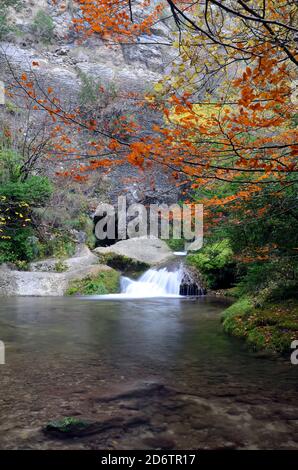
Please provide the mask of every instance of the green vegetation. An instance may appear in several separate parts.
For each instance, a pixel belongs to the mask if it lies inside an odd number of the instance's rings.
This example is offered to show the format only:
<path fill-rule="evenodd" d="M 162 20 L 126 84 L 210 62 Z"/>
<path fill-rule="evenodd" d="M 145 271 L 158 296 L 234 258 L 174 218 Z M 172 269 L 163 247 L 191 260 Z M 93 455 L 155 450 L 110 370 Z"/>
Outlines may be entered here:
<path fill-rule="evenodd" d="M 274 352 L 285 354 L 289 353 L 291 342 L 297 338 L 298 330 L 298 302 L 293 300 L 289 300 L 282 304 L 269 303 L 262 307 L 256 307 L 251 299 L 247 298 L 242 298 L 225 310 L 222 316 L 224 330 L 228 333 L 246 340 L 249 345 L 255 349 L 263 349 Z"/>
<path fill-rule="evenodd" d="M 208 288 L 213 289 L 217 289 L 229 287 L 235 281 L 235 262 L 233 259 L 233 252 L 230 246 L 230 243 L 228 239 L 224 239 L 216 242 L 205 245 L 198 253 L 187 255 L 187 263 L 192 266 L 193 266 L 202 274 L 203 280 Z"/>
<path fill-rule="evenodd" d="M 289 345 L 297 333 L 298 253 L 297 255 L 298 237 L 297 223 L 298 215 L 295 185 L 289 184 L 277 192 L 273 184 L 263 189 L 256 197 L 241 201 L 241 205 L 227 209 L 220 207 L 213 208 L 213 217 L 220 217 L 221 223 L 205 234 L 204 247 L 198 252 L 187 256 L 187 262 L 200 272 L 207 286 L 212 289 L 227 289 L 227 293 L 237 299 L 236 303 L 226 310 L 223 317 L 224 330 L 228 333 L 244 339 L 257 350 L 261 348 L 282 353 L 289 351 Z M 217 192 L 221 197 L 229 197 L 235 190 L 236 183 L 218 183 Z M 198 190 L 198 196 L 208 197 L 208 190 Z M 210 192 L 210 199 L 214 193 Z"/>
<path fill-rule="evenodd" d="M 33 213 L 34 207 L 42 205 L 48 200 L 52 192 L 52 185 L 46 177 L 36 176 L 30 176 L 25 178 L 21 171 L 22 167 L 22 159 L 18 154 L 10 149 L 3 147 L 0 152 L 0 178 L 1 182 L 0 191 L 0 243 L 1 247 L 0 258 L 0 262 L 17 262 L 15 261 L 27 262 L 33 260 L 36 255 L 32 239 L 35 233 L 35 227 L 33 219 Z"/>
<path fill-rule="evenodd" d="M 99 255 L 99 260 L 101 264 L 105 264 L 111 267 L 124 273 L 139 273 L 149 269 L 150 266 L 146 263 L 135 260 L 126 256 L 114 253 L 103 254 Z"/>
<path fill-rule="evenodd" d="M 103 295 L 111 293 L 117 293 L 119 290 L 119 283 L 120 275 L 117 271 L 113 270 L 109 270 L 107 271 L 103 271 L 96 275 L 91 275 L 81 280 L 76 280 L 71 282 L 70 286 L 65 295 Z"/>
<path fill-rule="evenodd" d="M 165 241 L 169 247 L 172 251 L 184 251 L 185 247 L 185 241 L 183 238 L 177 239 L 172 238 L 165 240 Z"/>
<path fill-rule="evenodd" d="M 22 5 L 23 2 L 20 0 L 1 0 L 0 5 L 1 6 L 0 13 L 0 39 L 3 39 L 7 34 L 13 30 L 8 17 L 9 7 L 14 7 L 15 9 L 19 9 Z"/>
<path fill-rule="evenodd" d="M 74 186 L 66 189 L 62 188 L 56 184 L 54 192 L 50 200 L 46 211 L 42 208 L 36 210 L 36 215 L 40 218 L 51 233 L 51 237 L 47 241 L 44 256 L 51 256 L 64 257 L 73 255 L 75 244 L 75 236 L 74 232 L 83 231 L 86 235 L 85 241 L 89 248 L 93 248 L 95 244 L 95 237 L 93 231 L 93 224 L 92 219 L 88 215 L 89 209 L 87 197 L 82 193 L 81 189 Z"/>
<path fill-rule="evenodd" d="M 55 272 L 58 272 L 59 273 L 67 271 L 68 267 L 63 261 L 64 260 L 58 260 L 55 264 L 54 268 Z"/>
<path fill-rule="evenodd" d="M 109 104 L 117 97 L 117 89 L 114 83 L 109 84 L 104 88 L 101 81 L 95 78 L 91 75 L 89 75 L 81 71 L 78 71 L 78 75 L 81 81 L 81 86 L 79 94 L 79 101 L 82 111 L 93 111 L 96 109 L 97 111 L 103 109 Z"/>
<path fill-rule="evenodd" d="M 45 11 L 41 10 L 39 10 L 36 15 L 33 22 L 32 27 L 32 31 L 38 39 L 45 43 L 49 43 L 52 41 L 54 34 L 54 23 L 51 17 Z"/>
<path fill-rule="evenodd" d="M 89 428 L 90 424 L 89 422 L 81 420 L 77 418 L 73 417 L 65 417 L 60 420 L 52 421 L 47 424 L 45 428 L 45 432 L 55 434 L 55 433 L 68 435 L 74 433 L 72 432 L 78 433 L 85 430 Z"/>

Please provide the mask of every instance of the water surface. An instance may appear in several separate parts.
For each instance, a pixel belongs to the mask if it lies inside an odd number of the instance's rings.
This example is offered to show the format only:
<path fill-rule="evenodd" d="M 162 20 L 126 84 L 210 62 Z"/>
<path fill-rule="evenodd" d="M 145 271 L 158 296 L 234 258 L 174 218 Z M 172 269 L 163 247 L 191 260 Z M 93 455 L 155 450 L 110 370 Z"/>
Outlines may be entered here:
<path fill-rule="evenodd" d="M 297 388 L 298 366 L 291 365 L 289 360 L 266 358 L 249 351 L 243 343 L 224 334 L 219 319 L 224 306 L 221 300 L 204 298 L 195 300 L 178 298 L 118 300 L 102 300 L 70 298 L 2 298 L 0 308 L 0 338 L 6 344 L 6 365 L 0 367 L 1 376 L 0 393 L 0 445 L 1 449 L 24 448 L 81 448 L 85 449 L 176 448 L 194 449 L 223 448 L 298 448 L 298 392 Z M 99 434 L 73 440 L 57 440 L 44 435 L 42 428 L 48 421 L 65 416 L 72 416 L 99 421 L 109 419 L 114 416 L 123 416 L 124 424 Z M 134 425 L 124 423 L 132 417 L 136 418 Z"/>

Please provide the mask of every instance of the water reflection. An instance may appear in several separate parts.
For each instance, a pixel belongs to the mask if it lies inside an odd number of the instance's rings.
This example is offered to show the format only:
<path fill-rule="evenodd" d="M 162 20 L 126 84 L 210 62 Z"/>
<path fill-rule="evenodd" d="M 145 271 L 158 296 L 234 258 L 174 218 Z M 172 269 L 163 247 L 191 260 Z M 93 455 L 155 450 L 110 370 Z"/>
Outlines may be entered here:
<path fill-rule="evenodd" d="M 244 387 L 261 385 L 269 390 L 296 386 L 298 367 L 291 366 L 289 362 L 258 359 L 254 353 L 249 352 L 242 342 L 229 337 L 222 332 L 219 315 L 223 307 L 220 301 L 201 298 L 194 301 L 187 299 L 157 299 L 117 301 L 95 301 L 71 298 L 17 298 L 3 300 L 0 307 L 0 337 L 7 345 L 7 359 L 10 363 L 31 361 L 33 356 L 38 357 L 40 364 L 49 362 L 58 355 L 63 368 L 63 361 L 75 360 L 84 370 L 90 361 L 105 363 L 107 369 L 116 373 L 124 370 L 138 371 L 139 377 L 153 374 L 176 381 L 189 382 L 189 386 L 202 386 L 215 382 L 224 388 L 227 381 L 234 382 Z"/>

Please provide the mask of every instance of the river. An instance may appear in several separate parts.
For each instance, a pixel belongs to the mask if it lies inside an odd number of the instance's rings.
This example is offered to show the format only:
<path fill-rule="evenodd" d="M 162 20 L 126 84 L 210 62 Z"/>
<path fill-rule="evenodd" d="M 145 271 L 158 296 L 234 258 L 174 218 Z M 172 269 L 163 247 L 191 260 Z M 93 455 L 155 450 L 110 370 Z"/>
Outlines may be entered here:
<path fill-rule="evenodd" d="M 0 311 L 0 338 L 6 345 L 6 365 L 0 365 L 1 378 L 0 391 L 0 449 L 224 449 L 235 448 L 290 449 L 298 447 L 298 366 L 293 366 L 288 359 L 275 359 L 249 351 L 243 342 L 225 335 L 220 324 L 220 314 L 226 304 L 224 300 L 205 297 L 194 300 L 189 298 L 135 299 L 104 300 L 83 298 L 1 298 Z M 111 424 L 105 431 L 81 438 L 60 440 L 46 435 L 41 431 L 48 421 L 68 416 L 106 422 L 116 416 L 123 419 L 122 424 Z"/>

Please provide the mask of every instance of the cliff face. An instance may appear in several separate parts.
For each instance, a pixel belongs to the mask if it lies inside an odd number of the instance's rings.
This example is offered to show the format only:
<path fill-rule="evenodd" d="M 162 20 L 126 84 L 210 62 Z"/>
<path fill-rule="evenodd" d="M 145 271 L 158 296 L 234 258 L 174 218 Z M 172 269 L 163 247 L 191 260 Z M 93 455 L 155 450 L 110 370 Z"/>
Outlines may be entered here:
<path fill-rule="evenodd" d="M 124 97 L 127 92 L 141 93 L 149 90 L 155 82 L 159 80 L 166 71 L 173 58 L 169 45 L 171 34 L 171 25 L 166 19 L 157 21 L 150 36 L 142 35 L 135 44 L 107 45 L 97 34 L 80 40 L 73 27 L 73 19 L 78 13 L 78 4 L 72 0 L 54 3 L 50 0 L 30 0 L 18 11 L 12 10 L 10 17 L 16 29 L 2 41 L 0 53 L 2 79 L 6 82 L 11 82 L 11 76 L 7 66 L 7 61 L 18 74 L 25 72 L 30 73 L 34 60 L 40 65 L 34 68 L 35 77 L 43 87 L 51 86 L 57 95 L 69 106 L 76 104 L 82 87 L 82 74 L 100 83 L 105 87 L 115 87 L 118 91 L 118 97 L 107 110 L 108 118 L 120 112 L 132 114 L 148 129 L 158 117 L 132 107 Z M 123 169 L 114 169 L 109 173 L 110 193 L 113 199 L 120 193 L 127 190 L 127 184 L 122 183 L 122 179 L 133 178 L 139 173 L 128 165 Z M 159 170 L 152 169 L 156 181 L 154 193 L 163 195 L 156 199 L 163 202 L 176 200 L 177 194 L 168 176 Z M 133 201 L 141 201 L 144 196 L 144 189 L 147 196 L 152 194 L 147 183 L 143 184 L 142 191 L 136 191 L 136 183 L 128 185 L 130 195 L 143 193 L 140 198 L 132 197 Z M 49 41 L 41 37 L 47 27 L 46 33 L 52 35 Z M 144 12 L 136 10 L 136 17 Z M 39 18 L 42 11 L 42 19 Z M 166 196 L 170 190 L 170 196 Z"/>
<path fill-rule="evenodd" d="M 19 31 L 17 35 L 13 33 L 9 35 L 9 41 L 1 44 L 7 56 L 12 62 L 21 66 L 25 70 L 29 68 L 33 60 L 38 60 L 40 64 L 40 69 L 38 73 L 47 75 L 49 79 L 60 81 L 71 88 L 79 88 L 80 84 L 78 72 L 85 73 L 101 80 L 103 84 L 113 82 L 122 90 L 129 91 L 142 91 L 160 78 L 171 61 L 171 55 L 168 47 L 171 30 L 167 20 L 160 19 L 152 30 L 152 35 L 142 35 L 135 44 L 108 46 L 97 34 L 80 42 L 74 33 L 72 20 L 78 10 L 77 4 L 71 0 L 54 4 L 51 0 L 31 0 L 20 10 L 11 14 L 13 22 Z M 53 24 L 51 44 L 45 45 L 38 38 L 38 31 L 34 31 L 34 23 L 36 23 L 36 17 L 40 11 L 49 16 Z M 64 7 L 58 7 L 63 3 Z"/>

